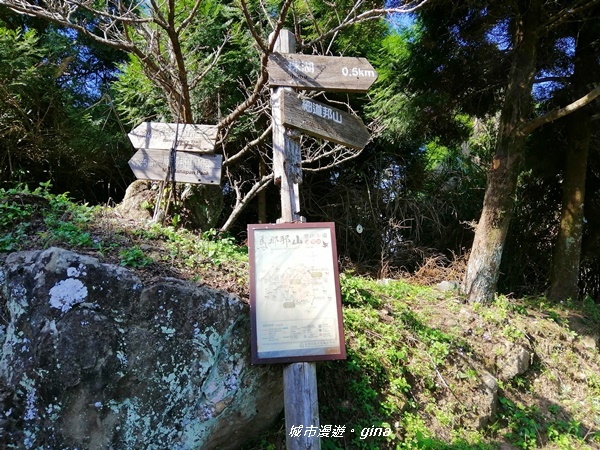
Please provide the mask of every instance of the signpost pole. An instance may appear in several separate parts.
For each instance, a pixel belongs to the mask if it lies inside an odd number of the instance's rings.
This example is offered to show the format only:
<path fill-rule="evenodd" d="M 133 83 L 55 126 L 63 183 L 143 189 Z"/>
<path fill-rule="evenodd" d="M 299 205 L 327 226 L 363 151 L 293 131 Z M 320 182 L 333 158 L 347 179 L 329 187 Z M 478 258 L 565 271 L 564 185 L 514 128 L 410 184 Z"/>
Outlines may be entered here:
<path fill-rule="evenodd" d="M 320 450 L 318 403 L 316 373 L 316 364 L 312 362 L 286 364 L 283 369 L 285 420 L 286 424 L 286 449 L 291 450 Z M 301 181 L 301 161 L 299 141 L 297 132 L 286 130 L 283 124 L 281 102 L 285 88 L 278 87 L 272 90 L 273 144 L 273 167 L 275 179 L 280 181 L 281 191 L 281 222 L 292 222 L 300 220 L 299 213 L 299 192 L 298 185 Z M 282 53 L 295 53 L 295 37 L 289 30 L 282 29 L 276 44 L 275 51 Z"/>

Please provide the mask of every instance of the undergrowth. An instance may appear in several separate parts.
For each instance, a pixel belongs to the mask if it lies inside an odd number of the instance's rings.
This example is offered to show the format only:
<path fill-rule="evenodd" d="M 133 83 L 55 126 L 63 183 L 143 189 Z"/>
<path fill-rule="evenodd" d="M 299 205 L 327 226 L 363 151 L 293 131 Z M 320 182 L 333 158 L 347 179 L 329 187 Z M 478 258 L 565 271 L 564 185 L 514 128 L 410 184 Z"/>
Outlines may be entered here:
<path fill-rule="evenodd" d="M 447 373 L 453 354 L 469 352 L 468 343 L 459 335 L 434 328 L 428 325 L 427 309 L 444 300 L 446 295 L 429 288 L 417 286 L 400 281 L 383 283 L 342 274 L 341 285 L 348 358 L 343 362 L 324 363 L 319 369 L 319 395 L 321 407 L 321 423 L 339 423 L 350 424 L 346 440 L 324 439 L 325 448 L 350 448 L 363 449 L 446 448 L 483 449 L 492 447 L 487 445 L 483 435 L 477 431 L 461 431 L 457 429 L 444 440 L 436 436 L 426 418 L 430 414 L 438 416 L 441 421 L 448 425 L 461 423 L 461 410 L 459 404 L 437 405 L 436 399 L 441 391 L 450 389 L 451 379 Z M 390 429 L 389 436 L 369 436 L 369 430 L 374 428 Z M 413 307 L 414 301 L 426 306 L 422 311 Z"/>
<path fill-rule="evenodd" d="M 383 282 L 346 273 L 340 276 L 347 360 L 317 363 L 322 449 L 407 449 L 492 450 L 504 445 L 519 449 L 591 449 L 600 447 L 600 359 L 596 336 L 600 327 L 600 308 L 592 299 L 555 305 L 542 297 L 517 299 L 500 296 L 491 304 L 467 305 L 455 291 L 442 291 L 400 280 Z M 248 297 L 248 250 L 213 229 L 199 233 L 171 226 L 127 224 L 109 209 L 73 204 L 66 194 L 53 195 L 47 182 L 32 190 L 24 186 L 0 190 L 0 256 L 16 251 L 60 246 L 94 255 L 104 261 L 127 266 L 143 277 L 176 276 L 209 284 Z M 530 365 L 523 374 L 503 380 L 500 369 L 508 350 L 521 347 L 531 353 Z M 287 431 L 282 421 L 247 445 L 245 449 L 283 449 Z M 495 412 L 483 418 L 486 374 L 496 377 Z"/>
<path fill-rule="evenodd" d="M 164 226 L 154 223 L 143 224 L 122 222 L 112 209 L 103 207 L 91 207 L 85 204 L 76 204 L 69 199 L 68 194 L 52 194 L 50 183 L 43 183 L 33 190 L 23 184 L 11 189 L 0 189 L 0 253 L 60 246 L 74 250 L 94 253 L 106 261 L 141 270 L 140 276 L 174 276 L 202 281 L 212 285 L 231 289 L 240 295 L 247 283 L 247 250 L 237 245 L 233 238 L 213 230 L 194 232 L 173 226 Z"/>
<path fill-rule="evenodd" d="M 581 346 L 581 335 L 569 328 L 569 316 L 578 316 L 594 330 L 598 330 L 598 306 L 591 300 L 554 305 L 541 298 L 518 300 L 502 297 L 488 305 L 466 305 L 455 292 L 440 292 L 434 288 L 415 285 L 401 280 L 385 282 L 342 274 L 340 278 L 347 352 L 347 360 L 326 362 L 318 364 L 318 389 L 321 428 L 327 430 L 345 427 L 344 437 L 326 432 L 320 443 L 322 449 L 437 449 L 456 450 L 529 449 L 594 449 L 600 447 L 600 378 L 597 373 L 600 361 L 597 349 L 586 353 Z M 471 399 L 480 394 L 485 372 L 496 375 L 504 354 L 497 351 L 505 345 L 530 345 L 535 361 L 525 373 L 509 380 L 497 379 L 496 410 L 484 424 L 480 422 L 481 404 Z M 285 425 L 282 419 L 273 432 L 248 445 L 246 449 L 284 449 Z M 561 351 L 563 366 L 552 355 L 557 351 Z M 561 381 L 555 385 L 549 381 L 553 376 Z M 581 352 L 576 358 L 571 352 Z"/>
<path fill-rule="evenodd" d="M 84 205 L 72 203 L 66 194 L 54 195 L 49 193 L 50 183 L 43 183 L 32 191 L 26 186 L 20 186 L 10 189 L 0 189 L 0 251 L 15 251 L 30 246 L 32 237 L 40 247 L 47 247 L 57 244 L 64 244 L 74 247 L 82 247 L 97 248 L 97 243 L 93 241 L 89 232 L 85 230 L 85 225 L 92 220 L 94 208 Z"/>

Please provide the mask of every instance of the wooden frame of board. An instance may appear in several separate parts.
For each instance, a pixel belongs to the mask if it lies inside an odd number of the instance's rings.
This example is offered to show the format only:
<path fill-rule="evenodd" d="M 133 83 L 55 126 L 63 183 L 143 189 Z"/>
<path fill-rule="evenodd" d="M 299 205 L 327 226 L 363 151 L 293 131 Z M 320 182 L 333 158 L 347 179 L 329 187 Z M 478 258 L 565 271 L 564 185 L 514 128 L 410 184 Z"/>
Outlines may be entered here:
<path fill-rule="evenodd" d="M 248 237 L 250 268 L 250 301 L 252 362 L 256 364 L 300 362 L 322 360 L 346 359 L 334 223 L 285 223 L 272 225 L 248 225 Z"/>

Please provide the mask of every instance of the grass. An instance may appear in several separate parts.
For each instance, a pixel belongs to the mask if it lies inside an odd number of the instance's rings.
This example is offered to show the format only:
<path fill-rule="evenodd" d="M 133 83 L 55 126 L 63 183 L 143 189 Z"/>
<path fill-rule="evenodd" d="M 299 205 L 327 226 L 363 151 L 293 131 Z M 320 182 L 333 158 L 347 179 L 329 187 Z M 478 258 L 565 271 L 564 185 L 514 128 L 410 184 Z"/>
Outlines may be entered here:
<path fill-rule="evenodd" d="M 598 306 L 589 300 L 554 306 L 542 298 L 518 300 L 500 296 L 490 305 L 467 305 L 459 296 L 398 280 L 385 283 L 342 273 L 341 286 L 348 360 L 318 363 L 320 419 L 322 425 L 346 424 L 345 438 L 322 438 L 322 447 L 329 449 L 445 449 L 452 450 L 497 449 L 504 444 L 519 449 L 595 449 L 600 445 L 600 416 L 598 412 L 600 387 L 598 350 L 586 349 L 582 344 L 581 333 L 598 329 Z M 524 345 L 534 354 L 534 362 L 526 372 L 509 380 L 498 379 L 498 399 L 496 413 L 484 427 L 476 426 L 480 405 L 472 400 L 482 388 L 482 369 L 496 375 L 497 365 L 505 356 L 505 346 Z M 247 449 L 282 448 L 286 439 L 282 422 L 275 427 L 277 431 L 261 437 L 257 444 L 249 444 Z M 391 434 L 362 438 L 361 432 L 375 427 L 388 428 Z M 572 328 L 574 317 L 578 319 L 579 333 Z"/>
<path fill-rule="evenodd" d="M 70 201 L 66 194 L 58 195 L 49 194 L 49 183 L 44 183 L 31 192 L 27 186 L 21 186 L 6 190 L 0 188 L 0 251 L 15 251 L 30 245 L 29 239 L 33 237 L 37 244 L 45 248 L 58 243 L 81 248 L 87 247 L 96 248 L 96 244 L 92 239 L 90 233 L 85 230 L 85 225 L 92 220 L 94 208 L 90 208 L 86 205 L 78 205 Z"/>
<path fill-rule="evenodd" d="M 113 209 L 104 207 L 91 207 L 85 204 L 76 204 L 69 199 L 68 194 L 52 194 L 49 183 L 44 183 L 33 190 L 26 186 L 20 186 L 10 189 L 0 189 L 0 253 L 60 246 L 77 251 L 94 254 L 106 262 L 122 265 L 136 271 L 142 279 L 164 276 L 170 276 L 202 282 L 212 286 L 228 289 L 242 297 L 247 297 L 247 249 L 236 244 L 233 238 L 212 230 L 198 233 L 170 226 L 124 222 Z"/>
<path fill-rule="evenodd" d="M 353 430 L 373 427 L 390 427 L 392 435 L 363 438 L 358 432 L 348 435 L 348 448 L 487 448 L 482 434 L 476 432 L 462 433 L 457 430 L 448 436 L 449 443 L 435 436 L 428 419 L 433 416 L 441 426 L 452 430 L 453 425 L 461 423 L 461 409 L 458 403 L 449 399 L 444 405 L 437 403 L 440 392 L 456 393 L 457 386 L 447 372 L 452 363 L 452 355 L 468 352 L 468 344 L 459 334 L 428 326 L 428 309 L 441 301 L 447 301 L 445 295 L 428 288 L 397 281 L 382 284 L 372 280 L 342 276 L 341 288 L 345 302 L 344 321 L 348 346 L 348 361 L 323 364 L 319 380 L 328 380 L 321 384 L 322 412 L 321 422 L 350 423 Z M 345 448 L 334 442 L 329 442 L 330 448 Z M 333 397 L 326 392 L 336 392 L 340 397 Z M 468 378 L 470 374 L 466 370 L 462 376 Z"/>
<path fill-rule="evenodd" d="M 399 280 L 384 282 L 347 273 L 340 275 L 347 360 L 318 363 L 320 425 L 346 428 L 342 436 L 322 438 L 322 449 L 407 449 L 490 450 L 508 444 L 521 449 L 591 449 L 600 447 L 600 352 L 586 344 L 600 328 L 600 308 L 592 299 L 555 305 L 542 297 L 519 299 L 500 296 L 491 304 L 466 304 L 458 294 Z M 203 283 L 235 293 L 242 298 L 248 298 L 248 250 L 214 230 L 197 233 L 171 226 L 123 222 L 112 209 L 73 204 L 66 195 L 52 195 L 48 183 L 31 190 L 24 186 L 0 191 L 0 258 L 10 252 L 60 246 L 96 256 L 103 261 L 128 267 L 145 280 L 165 275 Z M 483 371 L 499 376 L 498 366 L 514 346 L 522 346 L 533 355 L 529 369 L 515 378 L 498 380 L 498 400 L 496 414 L 480 427 Z M 286 436 L 283 419 L 246 446 L 246 450 L 283 448 Z"/>

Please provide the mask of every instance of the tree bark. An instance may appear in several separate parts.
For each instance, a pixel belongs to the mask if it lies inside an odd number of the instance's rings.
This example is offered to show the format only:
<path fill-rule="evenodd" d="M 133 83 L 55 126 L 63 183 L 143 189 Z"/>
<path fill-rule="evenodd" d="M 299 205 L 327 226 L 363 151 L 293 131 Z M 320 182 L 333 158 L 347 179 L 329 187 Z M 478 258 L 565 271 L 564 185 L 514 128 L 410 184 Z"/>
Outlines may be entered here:
<path fill-rule="evenodd" d="M 583 108 L 574 113 L 568 118 L 567 127 L 568 148 L 566 155 L 560 225 L 553 256 L 548 297 L 555 301 L 578 298 L 579 292 L 578 286 L 584 224 L 584 209 L 586 177 L 591 134 L 592 112 L 589 108 Z M 578 34 L 575 50 L 575 61 L 573 77 L 573 82 L 576 92 L 587 89 L 588 84 L 593 82 L 598 69 L 598 62 L 592 44 L 594 37 L 589 23 L 584 23 Z"/>
<path fill-rule="evenodd" d="M 262 224 L 267 222 L 267 203 L 266 192 L 263 188 L 258 194 L 258 223 Z M 261 178 L 267 175 L 267 165 L 261 157 L 259 164 L 259 175 Z"/>
<path fill-rule="evenodd" d="M 499 131 L 495 153 L 488 175 L 488 180 L 481 217 L 477 226 L 475 236 L 464 279 L 461 287 L 469 302 L 488 302 L 493 300 L 499 275 L 500 262 L 510 221 L 513 215 L 514 199 L 523 156 L 526 135 L 520 131 L 531 110 L 531 94 L 535 71 L 540 23 L 541 0 L 515 1 L 514 52 L 506 95 L 500 119 Z"/>
<path fill-rule="evenodd" d="M 579 290 L 578 286 L 584 213 L 585 185 L 587 167 L 591 118 L 584 109 L 569 117 L 568 132 L 568 146 L 564 176 L 560 226 L 553 254 L 552 266 L 548 298 L 557 301 L 564 300 L 568 298 L 574 299 L 578 297 Z"/>

